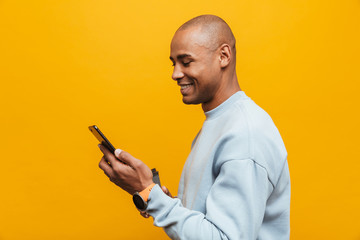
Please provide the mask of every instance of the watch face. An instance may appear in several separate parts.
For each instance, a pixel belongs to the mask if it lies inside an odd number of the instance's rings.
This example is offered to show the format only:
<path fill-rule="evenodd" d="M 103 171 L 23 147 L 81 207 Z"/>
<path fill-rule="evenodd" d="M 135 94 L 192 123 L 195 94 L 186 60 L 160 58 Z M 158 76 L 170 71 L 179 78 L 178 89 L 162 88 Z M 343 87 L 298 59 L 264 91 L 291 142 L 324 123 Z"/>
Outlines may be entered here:
<path fill-rule="evenodd" d="M 136 194 L 134 194 L 133 197 L 133 201 L 135 205 L 138 209 L 143 211 L 145 210 L 147 206 L 146 202 L 142 199 L 140 195 Z"/>

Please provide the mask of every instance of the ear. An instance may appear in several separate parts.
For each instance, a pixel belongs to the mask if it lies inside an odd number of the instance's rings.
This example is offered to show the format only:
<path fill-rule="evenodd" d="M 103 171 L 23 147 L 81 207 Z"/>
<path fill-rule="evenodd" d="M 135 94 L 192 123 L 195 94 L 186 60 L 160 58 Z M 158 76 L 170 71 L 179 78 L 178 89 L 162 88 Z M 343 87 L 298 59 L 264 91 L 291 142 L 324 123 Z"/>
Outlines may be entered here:
<path fill-rule="evenodd" d="M 223 68 L 227 67 L 230 63 L 232 56 L 232 54 L 230 46 L 227 44 L 222 44 L 219 49 L 220 52 L 219 56 L 220 64 L 221 68 Z"/>

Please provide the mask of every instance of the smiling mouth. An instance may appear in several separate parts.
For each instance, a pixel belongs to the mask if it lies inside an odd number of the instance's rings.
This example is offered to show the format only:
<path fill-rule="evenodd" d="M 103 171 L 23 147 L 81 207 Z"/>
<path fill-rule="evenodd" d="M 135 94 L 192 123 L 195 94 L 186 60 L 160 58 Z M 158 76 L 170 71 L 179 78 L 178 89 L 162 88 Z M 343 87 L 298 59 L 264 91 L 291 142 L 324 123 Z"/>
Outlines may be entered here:
<path fill-rule="evenodd" d="M 182 90 L 186 89 L 193 85 L 192 82 L 191 84 L 181 85 L 180 84 L 181 90 Z"/>

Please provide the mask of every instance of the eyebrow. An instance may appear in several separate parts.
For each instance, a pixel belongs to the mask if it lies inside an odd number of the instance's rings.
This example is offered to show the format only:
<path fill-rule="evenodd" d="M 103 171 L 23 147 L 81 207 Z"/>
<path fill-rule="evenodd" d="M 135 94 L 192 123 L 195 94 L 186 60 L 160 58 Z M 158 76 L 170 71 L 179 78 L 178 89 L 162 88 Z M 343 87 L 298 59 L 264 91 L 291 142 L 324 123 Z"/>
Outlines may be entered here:
<path fill-rule="evenodd" d="M 189 54 L 181 54 L 176 57 L 178 60 L 182 60 L 182 59 L 187 57 L 191 57 L 191 55 Z M 175 60 L 170 56 L 170 60 L 173 61 Z"/>

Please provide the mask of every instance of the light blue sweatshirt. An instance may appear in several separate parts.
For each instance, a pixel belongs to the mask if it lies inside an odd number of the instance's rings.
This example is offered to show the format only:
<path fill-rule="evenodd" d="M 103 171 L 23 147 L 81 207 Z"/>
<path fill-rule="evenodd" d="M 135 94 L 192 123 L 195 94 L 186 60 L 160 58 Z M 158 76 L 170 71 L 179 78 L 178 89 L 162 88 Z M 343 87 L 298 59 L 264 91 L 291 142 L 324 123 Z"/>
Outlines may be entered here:
<path fill-rule="evenodd" d="M 148 212 L 154 219 L 154 225 L 162 227 L 172 239 L 196 240 L 225 239 L 253 239 L 276 240 L 289 239 L 290 228 L 289 224 L 290 210 L 290 180 L 287 159 L 287 153 L 280 135 L 270 116 L 240 90 L 216 108 L 205 113 L 206 117 L 202 128 L 192 143 L 192 149 L 184 166 L 178 190 L 178 197 L 173 199 L 164 194 L 158 184 L 153 188 L 149 196 Z"/>

